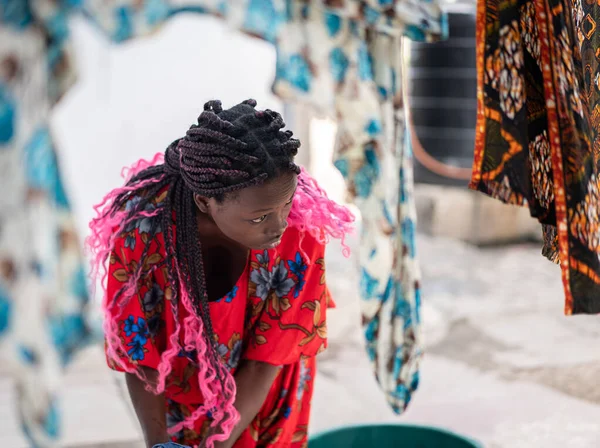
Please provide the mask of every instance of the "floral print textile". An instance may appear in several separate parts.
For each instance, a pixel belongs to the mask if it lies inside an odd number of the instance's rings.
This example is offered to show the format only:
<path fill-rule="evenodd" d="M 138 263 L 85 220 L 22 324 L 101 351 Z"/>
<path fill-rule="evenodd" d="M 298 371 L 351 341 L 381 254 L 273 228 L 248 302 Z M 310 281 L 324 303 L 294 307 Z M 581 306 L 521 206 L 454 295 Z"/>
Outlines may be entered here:
<path fill-rule="evenodd" d="M 68 23 L 71 14 L 83 14 L 114 42 L 122 42 L 151 33 L 177 13 L 211 14 L 222 18 L 234 28 L 273 43 L 278 53 L 274 91 L 285 101 L 307 103 L 336 118 L 339 125 L 336 165 L 346 179 L 349 191 L 363 214 L 360 255 L 362 277 L 361 286 L 365 333 L 374 371 L 393 409 L 401 413 L 417 385 L 419 353 L 419 272 L 414 256 L 414 213 L 411 151 L 404 134 L 405 122 L 402 99 L 401 36 L 420 41 L 434 41 L 445 37 L 447 25 L 438 0 L 138 0 L 75 0 L 64 2 L 45 0 L 7 0 L 0 2 L 0 184 L 7 193 L 0 204 L 0 339 L 7 343 L 16 367 L 22 423 L 36 445 L 48 446 L 58 442 L 59 414 L 56 407 L 56 393 L 63 365 L 88 338 L 90 331 L 86 312 L 88 300 L 80 254 L 49 125 L 50 109 L 76 81 Z M 301 275 L 300 266 L 283 266 Z M 149 307 L 160 298 L 149 294 Z M 131 354 L 142 354 L 134 343 Z M 293 295 L 300 292 L 296 283 Z M 288 285 L 280 284 L 282 293 Z"/>
<path fill-rule="evenodd" d="M 246 268 L 230 292 L 221 299 L 209 304 L 217 351 L 232 374 L 243 359 L 265 362 L 282 367 L 260 412 L 234 446 L 242 448 L 265 446 L 300 448 L 306 444 L 314 375 L 316 366 L 314 356 L 327 347 L 326 309 L 332 305 L 326 283 L 324 264 L 324 246 L 291 226 L 285 233 L 281 244 L 274 250 L 251 251 Z M 136 226 L 125 230 L 116 241 L 110 261 L 107 294 L 112 298 L 127 283 L 135 267 L 142 262 L 147 269 L 137 283 L 137 294 L 125 305 L 118 301 L 107 311 L 110 318 L 117 321 L 126 352 L 120 354 L 120 361 L 157 370 L 162 354 L 167 350 L 176 319 L 183 323 L 187 314 L 184 306 L 180 304 L 177 318 L 168 304 L 171 293 L 166 274 L 163 232 L 149 234 L 152 227 Z M 165 393 L 168 411 L 167 419 L 171 428 L 181 422 L 204 401 L 198 383 L 197 353 L 183 351 L 173 360 L 171 373 L 167 378 Z M 190 446 L 198 446 L 208 430 L 210 418 L 203 415 L 191 428 L 185 428 L 174 434 L 173 441 Z M 108 364 L 116 370 L 123 370 L 109 357 Z M 148 244 L 149 249 L 143 259 L 144 249 Z"/>
<path fill-rule="evenodd" d="M 556 0 L 528 0 L 517 4 L 490 0 L 479 0 L 477 15 L 478 113 L 476 146 L 471 187 L 508 203 L 529 207 L 531 214 L 542 223 L 545 245 L 542 253 L 561 266 L 565 295 L 565 314 L 600 313 L 600 216 L 598 212 L 600 197 L 598 140 L 600 129 L 600 86 L 597 75 L 600 38 L 596 25 L 600 11 L 597 3 Z"/>

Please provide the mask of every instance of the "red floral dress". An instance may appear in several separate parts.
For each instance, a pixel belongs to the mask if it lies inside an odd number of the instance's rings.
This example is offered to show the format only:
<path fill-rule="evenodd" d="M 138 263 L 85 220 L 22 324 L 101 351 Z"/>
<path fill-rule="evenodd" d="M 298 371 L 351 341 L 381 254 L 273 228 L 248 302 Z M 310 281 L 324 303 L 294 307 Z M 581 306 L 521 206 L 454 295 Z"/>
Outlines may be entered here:
<path fill-rule="evenodd" d="M 282 366 L 259 413 L 234 446 L 238 448 L 261 447 L 304 447 L 307 443 L 307 432 L 316 366 L 314 357 L 327 346 L 326 310 L 331 304 L 325 279 L 324 246 L 310 236 L 290 226 L 277 249 L 265 251 L 251 251 L 247 267 L 229 294 L 209 305 L 218 351 L 223 361 L 233 374 L 242 358 Z M 140 262 L 146 263 L 146 275 L 139 279 L 137 292 L 123 309 L 114 306 L 107 311 L 118 323 L 120 335 L 128 351 L 122 355 L 125 362 L 156 369 L 161 355 L 167 348 L 168 336 L 174 330 L 174 317 L 170 306 L 164 304 L 172 298 L 165 263 L 164 239 L 161 231 L 150 237 L 150 227 L 141 219 L 119 236 L 111 257 L 107 289 L 108 297 L 114 297 Z M 182 350 L 173 362 L 173 370 L 166 382 L 167 424 L 172 427 L 183 421 L 203 400 L 198 384 L 194 353 L 187 353 Z M 207 432 L 209 422 L 205 416 L 198 421 L 193 430 L 185 429 L 173 435 L 173 441 L 190 446 L 198 445 Z M 180 303 L 179 319 L 182 323 L 187 314 Z M 147 243 L 150 247 L 144 261 L 140 260 Z M 119 370 L 109 359 L 109 367 Z"/>

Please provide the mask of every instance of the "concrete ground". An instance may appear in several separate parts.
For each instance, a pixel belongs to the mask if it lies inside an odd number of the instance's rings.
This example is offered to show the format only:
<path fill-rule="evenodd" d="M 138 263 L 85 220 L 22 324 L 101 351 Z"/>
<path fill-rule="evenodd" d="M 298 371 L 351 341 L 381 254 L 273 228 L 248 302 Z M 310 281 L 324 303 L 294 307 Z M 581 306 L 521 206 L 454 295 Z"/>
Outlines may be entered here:
<path fill-rule="evenodd" d="M 355 260 L 347 260 L 331 249 L 328 278 L 340 308 L 330 314 L 330 349 L 321 356 L 314 400 L 312 432 L 340 425 L 387 421 L 441 426 L 478 439 L 487 447 L 534 448 L 572 447 L 591 448 L 600 446 L 600 349 L 600 325 L 594 316 L 562 317 L 562 293 L 559 269 L 542 258 L 537 247 L 527 246 L 480 250 L 454 241 L 421 236 L 419 247 L 424 277 L 424 315 L 427 352 L 422 368 L 422 384 L 407 412 L 399 418 L 388 409 L 371 373 L 361 342 L 356 286 L 345 273 Z M 141 446 L 139 430 L 117 379 L 104 365 L 100 349 L 96 347 L 85 352 L 70 370 L 65 383 L 63 404 L 66 447 Z M 17 448 L 25 445 L 13 414 L 11 380 L 5 375 L 0 378 L 0 445 Z"/>

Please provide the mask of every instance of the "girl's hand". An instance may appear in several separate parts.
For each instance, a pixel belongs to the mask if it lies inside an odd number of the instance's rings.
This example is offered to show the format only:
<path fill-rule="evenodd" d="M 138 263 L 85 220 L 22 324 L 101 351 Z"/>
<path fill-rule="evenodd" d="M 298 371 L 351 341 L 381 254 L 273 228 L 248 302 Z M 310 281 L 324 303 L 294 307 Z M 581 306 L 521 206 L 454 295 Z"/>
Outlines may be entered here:
<path fill-rule="evenodd" d="M 236 397 L 234 405 L 240 415 L 240 420 L 233 430 L 228 440 L 214 443 L 214 448 L 232 448 L 235 443 L 256 416 L 261 408 L 272 385 L 279 371 L 279 367 L 269 364 L 257 361 L 251 361 L 245 360 L 235 373 L 235 378 L 237 389 Z M 200 448 L 204 448 L 204 443 Z"/>

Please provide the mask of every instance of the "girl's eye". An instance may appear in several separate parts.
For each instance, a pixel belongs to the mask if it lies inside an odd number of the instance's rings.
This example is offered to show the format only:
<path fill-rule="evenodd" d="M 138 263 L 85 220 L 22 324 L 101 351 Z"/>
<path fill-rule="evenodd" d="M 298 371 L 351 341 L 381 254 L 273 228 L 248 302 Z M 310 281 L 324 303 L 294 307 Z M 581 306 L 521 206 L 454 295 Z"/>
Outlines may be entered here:
<path fill-rule="evenodd" d="M 255 219 L 251 220 L 251 222 L 257 224 L 261 223 L 266 219 L 267 215 L 264 215 L 260 217 Z"/>

